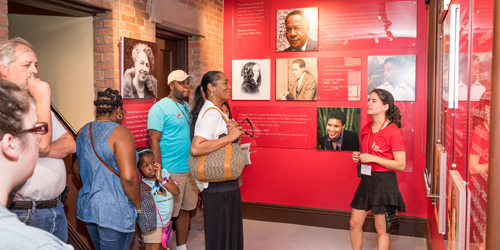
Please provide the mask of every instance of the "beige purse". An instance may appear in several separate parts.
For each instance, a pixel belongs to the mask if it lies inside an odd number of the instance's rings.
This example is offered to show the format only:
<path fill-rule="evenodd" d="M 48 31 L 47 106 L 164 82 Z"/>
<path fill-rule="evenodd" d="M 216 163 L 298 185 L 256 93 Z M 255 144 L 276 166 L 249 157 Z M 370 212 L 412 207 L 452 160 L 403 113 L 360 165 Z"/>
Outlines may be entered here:
<path fill-rule="evenodd" d="M 240 177 L 243 169 L 245 167 L 246 157 L 242 151 L 238 143 L 233 142 L 228 144 L 221 148 L 220 148 L 213 152 L 203 156 L 190 156 L 188 160 L 190 171 L 196 180 L 204 182 L 218 182 L 235 180 Z M 205 111 L 202 117 L 203 117 L 209 109 L 217 109 L 226 123 L 230 120 L 217 108 L 211 107 Z"/>

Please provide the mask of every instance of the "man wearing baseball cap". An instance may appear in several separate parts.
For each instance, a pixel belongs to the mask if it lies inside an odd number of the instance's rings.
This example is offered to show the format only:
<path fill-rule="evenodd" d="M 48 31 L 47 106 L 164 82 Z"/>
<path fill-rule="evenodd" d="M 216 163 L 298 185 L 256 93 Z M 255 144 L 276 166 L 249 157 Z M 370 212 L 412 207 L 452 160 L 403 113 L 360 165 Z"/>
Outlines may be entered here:
<path fill-rule="evenodd" d="M 189 170 L 188 161 L 191 141 L 190 136 L 190 119 L 189 114 L 191 110 L 189 104 L 185 101 L 190 93 L 190 80 L 194 80 L 194 77 L 181 70 L 175 70 L 170 73 L 168 77 L 168 82 L 170 89 L 170 95 L 157 102 L 150 108 L 148 116 L 148 130 L 150 146 L 155 156 L 155 160 L 163 166 L 171 175 L 173 180 L 178 182 L 180 193 L 178 196 L 174 196 L 174 204 L 172 216 L 174 220 L 176 231 L 177 250 L 186 248 L 189 227 L 190 211 L 196 208 L 198 197 L 198 190 L 194 179 Z"/>

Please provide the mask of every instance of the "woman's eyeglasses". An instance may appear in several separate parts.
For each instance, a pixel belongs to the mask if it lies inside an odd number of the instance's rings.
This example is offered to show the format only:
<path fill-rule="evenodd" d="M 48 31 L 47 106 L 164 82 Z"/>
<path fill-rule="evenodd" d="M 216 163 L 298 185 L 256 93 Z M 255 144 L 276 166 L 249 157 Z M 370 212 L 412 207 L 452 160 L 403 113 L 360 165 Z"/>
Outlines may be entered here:
<path fill-rule="evenodd" d="M 17 132 L 18 134 L 29 133 L 35 133 L 41 135 L 43 135 L 47 133 L 48 131 L 48 124 L 45 122 L 40 122 L 35 124 L 35 127 L 34 127 L 30 129 L 22 130 Z"/>
<path fill-rule="evenodd" d="M 248 123 L 251 129 L 251 134 L 244 130 L 243 131 L 246 135 L 250 137 L 254 137 L 254 130 L 253 125 L 250 120 L 249 118 L 245 118 L 240 125 L 243 127 L 243 125 L 246 121 Z"/>
<path fill-rule="evenodd" d="M 33 128 L 19 131 L 16 132 L 16 134 L 31 133 L 36 133 L 40 135 L 43 135 L 47 133 L 48 131 L 48 124 L 45 122 L 40 122 L 35 124 L 35 128 L 34 126 Z M 5 134 L 0 138 L 0 142 L 2 140 Z"/>

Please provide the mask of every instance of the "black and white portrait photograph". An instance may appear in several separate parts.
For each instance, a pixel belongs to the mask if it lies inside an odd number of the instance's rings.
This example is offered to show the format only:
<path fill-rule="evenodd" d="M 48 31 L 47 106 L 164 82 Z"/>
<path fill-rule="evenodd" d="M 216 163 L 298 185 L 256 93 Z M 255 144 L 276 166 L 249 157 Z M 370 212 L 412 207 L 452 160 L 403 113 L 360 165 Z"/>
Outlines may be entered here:
<path fill-rule="evenodd" d="M 270 100 L 270 59 L 256 59 L 252 60 L 232 60 L 232 100 Z"/>
<path fill-rule="evenodd" d="M 313 7 L 311 8 L 283 9 L 277 11 L 276 48 L 276 52 L 287 51 L 317 51 L 319 47 L 318 46 L 318 7 Z"/>
<path fill-rule="evenodd" d="M 317 58 L 289 58 L 285 59 L 276 59 L 276 100 L 312 101 L 317 100 Z"/>
<path fill-rule="evenodd" d="M 157 94 L 157 80 L 155 68 L 155 60 L 157 53 L 157 44 L 149 42 L 128 38 L 122 38 L 121 53 L 121 94 L 123 98 L 156 98 Z"/>
<path fill-rule="evenodd" d="M 368 56 L 368 94 L 375 88 L 387 90 L 393 95 L 395 101 L 415 101 L 416 65 L 416 55 L 391 55 L 387 56 Z"/>

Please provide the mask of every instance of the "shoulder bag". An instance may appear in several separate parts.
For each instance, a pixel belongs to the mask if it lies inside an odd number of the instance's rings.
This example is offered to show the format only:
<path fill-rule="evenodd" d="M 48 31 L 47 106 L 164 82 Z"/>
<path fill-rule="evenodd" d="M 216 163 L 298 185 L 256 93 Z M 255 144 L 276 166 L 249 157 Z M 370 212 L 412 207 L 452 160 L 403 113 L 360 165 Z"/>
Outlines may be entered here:
<path fill-rule="evenodd" d="M 245 167 L 246 157 L 242 151 L 238 143 L 234 142 L 228 144 L 213 152 L 203 156 L 190 156 L 188 160 L 190 171 L 196 180 L 204 182 L 219 182 L 235 180 L 240 177 L 243 169 Z M 212 106 L 205 111 L 202 117 L 205 115 L 208 110 L 215 109 L 219 112 L 226 123 L 229 122 L 228 118 L 218 109 Z"/>
<path fill-rule="evenodd" d="M 156 207 L 153 197 L 151 193 L 151 188 L 145 183 L 141 180 L 140 186 L 141 206 L 141 211 L 138 215 L 136 220 L 139 227 L 142 232 L 150 232 L 156 230 L 157 226 Z M 89 127 L 89 131 L 92 147 L 95 154 L 102 163 L 113 173 L 119 178 L 121 177 L 117 172 L 101 159 L 97 153 L 94 146 L 92 132 L 91 128 L 92 126 L 92 122 Z"/>

